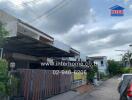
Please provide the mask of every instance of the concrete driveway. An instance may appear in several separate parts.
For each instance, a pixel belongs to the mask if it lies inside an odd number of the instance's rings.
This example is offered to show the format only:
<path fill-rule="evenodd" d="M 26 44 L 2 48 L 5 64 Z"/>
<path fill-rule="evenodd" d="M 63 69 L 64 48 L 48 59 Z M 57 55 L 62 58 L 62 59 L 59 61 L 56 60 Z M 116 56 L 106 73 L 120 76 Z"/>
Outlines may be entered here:
<path fill-rule="evenodd" d="M 113 77 L 115 78 L 112 78 L 106 81 L 100 86 L 96 88 L 90 93 L 80 94 L 76 92 L 70 91 L 66 93 L 58 95 L 54 97 L 47 99 L 50 100 L 119 100 L 119 93 L 118 95 L 117 89 L 119 82 L 117 77 Z"/>

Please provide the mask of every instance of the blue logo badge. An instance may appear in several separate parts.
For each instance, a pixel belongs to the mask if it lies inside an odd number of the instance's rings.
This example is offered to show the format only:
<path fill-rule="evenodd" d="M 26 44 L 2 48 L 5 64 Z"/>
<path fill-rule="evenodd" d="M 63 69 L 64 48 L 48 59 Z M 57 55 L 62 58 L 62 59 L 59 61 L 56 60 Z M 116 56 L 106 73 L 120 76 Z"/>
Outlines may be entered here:
<path fill-rule="evenodd" d="M 126 9 L 118 5 L 116 5 L 110 8 L 111 10 L 111 16 L 124 16 L 124 9 Z"/>

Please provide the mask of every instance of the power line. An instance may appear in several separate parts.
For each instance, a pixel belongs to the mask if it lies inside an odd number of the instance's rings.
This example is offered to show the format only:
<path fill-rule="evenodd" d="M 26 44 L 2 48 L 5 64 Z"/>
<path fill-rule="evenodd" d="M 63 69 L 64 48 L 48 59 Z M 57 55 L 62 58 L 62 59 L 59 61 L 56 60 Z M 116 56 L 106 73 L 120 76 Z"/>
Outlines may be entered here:
<path fill-rule="evenodd" d="M 72 1 L 74 0 L 68 0 L 70 1 L 66 3 L 58 8 L 59 9 L 61 9 L 67 6 L 64 5 L 68 4 L 67 5 Z M 45 16 L 47 17 L 55 13 L 56 13 L 55 10 L 51 13 L 50 13 L 47 15 Z M 57 10 L 57 9 L 56 8 L 56 10 Z"/>
<path fill-rule="evenodd" d="M 40 15 L 36 17 L 33 21 L 33 22 L 37 20 L 51 12 L 60 6 L 68 0 L 62 0 L 53 7 Z"/>
<path fill-rule="evenodd" d="M 65 5 L 71 2 L 72 1 L 74 0 L 62 0 L 53 7 L 45 12 L 38 16 L 37 17 L 36 14 L 36 12 L 30 8 L 31 7 L 27 5 L 30 3 L 37 2 L 41 0 L 32 0 L 32 1 L 21 3 L 23 4 L 15 4 L 14 6 L 16 9 L 15 5 L 20 5 L 25 7 L 26 9 L 28 6 L 29 9 L 27 10 L 30 10 L 30 14 L 31 13 L 36 16 L 36 17 L 37 18 L 35 18 L 30 22 L 34 22 L 39 19 L 43 17 L 47 17 L 53 14 L 54 12 L 55 14 L 57 10 L 62 8 L 66 6 Z"/>
<path fill-rule="evenodd" d="M 56 9 L 60 7 L 59 6 L 65 5 L 64 4 L 68 1 L 66 0 L 62 0 L 53 7 L 42 14 L 38 16 L 36 16 L 36 12 L 29 7 L 31 6 L 28 6 L 29 3 L 38 2 L 38 0 L 32 0 L 32 1 L 21 3 L 23 4 L 17 4 L 13 5 L 15 8 L 15 5 L 18 6 L 20 5 L 26 7 L 24 8 L 28 8 L 29 11 L 30 9 L 30 13 L 31 13 L 37 17 L 32 20 L 33 22 L 42 17 L 46 15 L 50 16 L 47 14 L 49 14 Z"/>
<path fill-rule="evenodd" d="M 57 10 L 62 8 L 65 7 L 66 4 L 71 3 L 69 2 L 74 0 L 64 0 L 66 1 L 63 0 L 60 2 L 52 8 L 40 15 L 31 22 L 33 22 L 43 17 L 47 17 L 53 14 L 53 12 L 54 14 L 56 10 L 57 12 Z"/>

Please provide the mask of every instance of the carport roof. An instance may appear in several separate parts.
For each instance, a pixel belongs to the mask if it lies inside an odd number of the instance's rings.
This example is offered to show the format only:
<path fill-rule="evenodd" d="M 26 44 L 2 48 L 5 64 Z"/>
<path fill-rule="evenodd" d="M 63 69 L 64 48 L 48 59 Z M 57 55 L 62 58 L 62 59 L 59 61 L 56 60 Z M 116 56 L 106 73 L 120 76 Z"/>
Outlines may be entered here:
<path fill-rule="evenodd" d="M 20 53 L 34 56 L 43 57 L 47 56 L 48 57 L 74 57 L 75 55 L 79 55 L 80 53 L 69 46 L 63 43 L 56 40 L 52 37 L 40 30 L 25 22 L 15 17 L 10 15 L 11 14 L 6 13 L 3 11 L 1 11 L 5 13 L 5 15 L 9 15 L 7 16 L 9 17 L 13 17 L 13 19 L 11 18 L 11 22 L 15 20 L 16 21 L 18 21 L 14 24 L 12 24 L 17 30 L 17 32 L 14 32 L 15 35 L 12 36 L 11 37 L 9 33 L 8 41 L 6 42 L 4 47 L 5 51 L 16 53 Z M 6 23 L 10 25 L 10 21 L 9 21 Z"/>
<path fill-rule="evenodd" d="M 57 43 L 55 42 L 52 44 L 43 43 L 34 39 L 24 36 L 20 36 L 18 37 L 13 37 L 9 38 L 8 43 L 6 43 L 4 49 L 5 47 L 5 51 L 12 52 L 20 53 L 34 56 L 41 57 L 73 57 L 79 54 L 75 53 L 77 52 L 71 52 L 71 48 L 69 47 L 64 49 L 63 47 L 63 49 L 58 46 L 54 45 Z"/>
<path fill-rule="evenodd" d="M 27 23 L 18 18 L 15 17 L 4 11 L 1 12 L 4 13 L 4 16 L 11 17 L 11 22 L 15 20 L 17 24 L 12 24 L 16 26 L 17 26 L 17 32 L 13 33 L 16 34 L 8 38 L 8 40 L 4 47 L 6 51 L 20 53 L 36 56 L 43 57 L 43 56 L 54 57 L 74 57 L 75 55 L 79 55 L 80 53 L 76 50 L 65 44 L 56 40 L 52 37 L 42 31 Z M 7 24 L 10 24 L 10 22 L 7 22 Z"/>

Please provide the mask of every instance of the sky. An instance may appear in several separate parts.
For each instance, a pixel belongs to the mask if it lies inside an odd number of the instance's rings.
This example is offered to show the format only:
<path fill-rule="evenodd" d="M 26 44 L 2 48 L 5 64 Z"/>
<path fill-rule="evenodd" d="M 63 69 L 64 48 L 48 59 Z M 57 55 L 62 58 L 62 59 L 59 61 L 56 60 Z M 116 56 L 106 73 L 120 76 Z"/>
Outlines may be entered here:
<path fill-rule="evenodd" d="M 115 50 L 123 50 L 132 49 L 128 47 L 130 46 L 128 45 L 132 43 L 132 0 L 0 0 L 0 9 L 1 9 L 24 21 L 41 30 L 55 38 L 55 39 L 65 43 L 71 46 L 77 50 L 81 52 L 82 55 L 89 56 L 107 56 L 109 60 L 110 59 L 120 60 L 121 58 L 120 54 L 124 52 L 118 52 Z M 114 6 L 119 5 L 125 8 L 124 11 L 124 16 L 120 17 L 114 17 L 110 15 L 110 8 Z"/>

